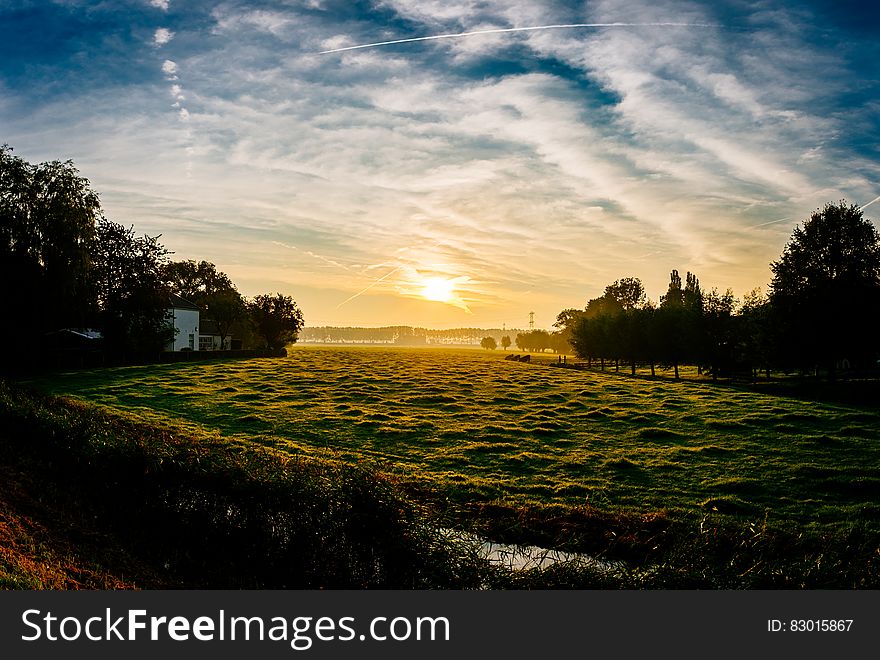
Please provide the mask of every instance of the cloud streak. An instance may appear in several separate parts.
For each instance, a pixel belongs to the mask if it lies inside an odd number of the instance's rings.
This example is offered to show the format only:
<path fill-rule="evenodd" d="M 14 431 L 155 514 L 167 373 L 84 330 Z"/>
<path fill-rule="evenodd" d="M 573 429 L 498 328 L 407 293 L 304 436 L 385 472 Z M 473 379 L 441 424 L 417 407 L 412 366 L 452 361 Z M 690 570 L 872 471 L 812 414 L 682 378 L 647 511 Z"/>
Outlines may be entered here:
<path fill-rule="evenodd" d="M 880 201 L 880 196 L 878 196 L 867 203 L 860 207 L 860 210 L 863 210 L 875 203 L 879 201 Z"/>
<path fill-rule="evenodd" d="M 614 22 L 612 23 L 579 23 L 485 29 L 455 33 L 451 33 L 399 39 L 340 47 L 319 51 L 318 54 L 329 54 L 398 44 L 449 39 L 457 39 L 482 35 L 566 29 L 605 28 L 661 27 L 716 28 L 724 28 L 725 26 L 712 24 L 694 23 L 661 22 L 647 23 L 634 23 Z"/>
<path fill-rule="evenodd" d="M 768 282 L 768 265 L 784 248 L 785 228 L 831 199 L 873 200 L 880 170 L 876 156 L 880 45 L 838 29 L 806 6 L 767 8 L 759 3 L 698 0 L 643 0 L 578 3 L 502 0 L 380 0 L 367 4 L 224 0 L 172 3 L 173 21 L 154 11 L 124 13 L 122 2 L 44 4 L 52 16 L 28 29 L 21 14 L 0 9 L 0 26 L 39 44 L 40 58 L 28 42 L 5 43 L 0 65 L 0 117 L 5 139 L 30 161 L 72 158 L 101 194 L 106 214 L 162 239 L 178 258 L 212 259 L 248 295 L 277 290 L 294 295 L 312 324 L 524 325 L 531 309 L 546 327 L 561 308 L 580 306 L 617 278 L 638 275 L 655 299 L 665 290 L 671 268 L 696 272 L 707 285 L 744 291 Z M 428 276 L 457 281 L 470 312 L 424 300 L 419 283 Z M 422 34 L 445 40 L 443 49 L 383 48 L 394 36 Z M 49 34 L 69 34 L 73 23 L 90 39 L 77 38 L 54 50 Z M 179 33 L 160 47 L 154 40 L 159 24 Z"/>

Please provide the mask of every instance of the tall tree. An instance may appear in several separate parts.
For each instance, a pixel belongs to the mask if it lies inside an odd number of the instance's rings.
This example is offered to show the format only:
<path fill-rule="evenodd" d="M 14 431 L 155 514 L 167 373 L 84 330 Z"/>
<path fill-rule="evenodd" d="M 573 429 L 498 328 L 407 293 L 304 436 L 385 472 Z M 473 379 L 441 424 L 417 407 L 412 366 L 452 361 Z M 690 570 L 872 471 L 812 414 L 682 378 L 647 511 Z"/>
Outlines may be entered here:
<path fill-rule="evenodd" d="M 158 241 L 158 237 L 136 236 L 133 229 L 102 219 L 98 224 L 92 251 L 93 267 L 91 273 L 92 283 L 97 296 L 99 325 L 110 350 L 127 355 L 157 353 L 172 337 L 172 330 L 167 317 L 169 291 L 163 278 L 162 269 L 169 253 Z"/>
<path fill-rule="evenodd" d="M 92 309 L 88 277 L 90 258 L 89 250 L 95 231 L 95 223 L 103 216 L 98 197 L 72 163 L 54 161 L 34 166 L 13 155 L 10 147 L 3 145 L 0 149 L 0 292 L 7 307 L 16 309 L 15 346 L 37 341 L 45 331 L 72 326 L 83 327 Z"/>
<path fill-rule="evenodd" d="M 660 308 L 673 308 L 683 306 L 684 302 L 684 293 L 682 288 L 682 284 L 680 276 L 677 270 L 672 270 L 670 276 L 670 282 L 667 289 L 667 293 L 660 298 Z"/>
<path fill-rule="evenodd" d="M 605 297 L 616 301 L 623 310 L 634 310 L 644 305 L 646 298 L 643 284 L 639 278 L 629 277 L 620 279 L 607 286 L 604 293 Z"/>
<path fill-rule="evenodd" d="M 680 276 L 677 270 L 671 270 L 670 281 L 665 295 L 661 297 L 660 305 L 655 316 L 655 328 L 660 335 L 659 354 L 660 360 L 666 365 L 674 367 L 675 379 L 679 378 L 679 367 L 685 357 L 686 349 L 686 340 L 684 334 L 686 324 L 685 320 L 684 293 Z"/>
<path fill-rule="evenodd" d="M 878 323 L 880 319 L 880 235 L 871 222 L 865 219 L 860 208 L 841 201 L 813 212 L 809 219 L 795 229 L 779 260 L 771 264 L 773 275 L 770 292 L 770 302 L 774 321 L 782 329 L 783 343 L 778 352 L 790 366 L 824 366 L 832 376 L 838 360 L 846 359 L 867 364 L 875 360 L 878 350 Z"/>
<path fill-rule="evenodd" d="M 718 376 L 729 374 L 733 367 L 735 356 L 735 350 L 734 321 L 733 317 L 736 301 L 731 290 L 727 289 L 724 294 L 720 294 L 715 288 L 703 298 L 701 303 L 702 313 L 700 319 L 701 341 L 700 364 L 704 365 L 711 375 L 713 380 L 717 380 Z"/>
<path fill-rule="evenodd" d="M 304 324 L 304 319 L 301 311 L 291 297 L 279 293 L 274 296 L 265 294 L 257 296 L 247 305 L 257 333 L 261 336 L 267 347 L 273 350 L 279 350 L 287 344 L 296 342 L 298 335 Z"/>
<path fill-rule="evenodd" d="M 208 298 L 217 293 L 224 293 L 235 289 L 234 285 L 226 274 L 217 270 L 215 264 L 205 261 L 184 260 L 167 263 L 162 270 L 164 276 L 173 292 L 198 305 L 206 306 Z"/>
<path fill-rule="evenodd" d="M 753 380 L 757 378 L 759 369 L 763 369 L 769 378 L 774 355 L 774 327 L 771 323 L 771 313 L 769 301 L 759 287 L 744 295 L 739 313 L 735 318 L 737 350 L 737 359 L 750 373 Z"/>

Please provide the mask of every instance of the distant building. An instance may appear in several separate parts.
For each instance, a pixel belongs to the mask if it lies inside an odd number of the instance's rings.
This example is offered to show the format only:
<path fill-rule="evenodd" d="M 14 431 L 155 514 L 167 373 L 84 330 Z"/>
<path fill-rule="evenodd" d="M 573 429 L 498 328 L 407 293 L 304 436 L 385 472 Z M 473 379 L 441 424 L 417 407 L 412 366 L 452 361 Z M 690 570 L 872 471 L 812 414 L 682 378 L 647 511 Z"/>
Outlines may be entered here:
<path fill-rule="evenodd" d="M 170 294 L 166 317 L 174 330 L 174 337 L 164 348 L 168 351 L 193 350 L 200 350 L 199 326 L 200 322 L 200 308 L 193 303 L 175 294 Z"/>

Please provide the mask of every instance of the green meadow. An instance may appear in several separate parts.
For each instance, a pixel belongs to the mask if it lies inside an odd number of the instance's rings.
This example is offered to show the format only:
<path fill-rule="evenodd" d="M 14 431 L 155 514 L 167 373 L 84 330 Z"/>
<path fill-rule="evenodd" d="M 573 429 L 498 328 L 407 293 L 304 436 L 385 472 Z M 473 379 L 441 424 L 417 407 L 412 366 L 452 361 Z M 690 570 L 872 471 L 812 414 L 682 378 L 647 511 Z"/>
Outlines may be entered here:
<path fill-rule="evenodd" d="M 502 351 L 296 346 L 285 359 L 202 362 L 71 372 L 29 382 L 43 391 L 77 398 L 149 421 L 182 425 L 198 437 L 225 438 L 268 446 L 294 455 L 338 459 L 385 473 L 412 492 L 459 504 L 514 507 L 587 507 L 614 513 L 654 514 L 684 519 L 713 515 L 830 535 L 857 524 L 873 532 L 880 530 L 880 412 L 868 408 L 813 402 L 710 383 L 553 367 L 539 360 L 530 364 L 506 361 Z"/>

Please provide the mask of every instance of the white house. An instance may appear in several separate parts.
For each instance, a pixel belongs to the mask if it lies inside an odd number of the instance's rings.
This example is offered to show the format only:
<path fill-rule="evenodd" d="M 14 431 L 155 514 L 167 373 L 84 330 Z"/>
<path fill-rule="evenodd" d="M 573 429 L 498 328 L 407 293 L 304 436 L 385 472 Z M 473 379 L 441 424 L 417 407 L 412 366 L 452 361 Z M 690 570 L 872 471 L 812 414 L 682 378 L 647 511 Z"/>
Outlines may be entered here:
<path fill-rule="evenodd" d="M 199 350 L 227 350 L 231 348 L 232 337 L 227 335 L 221 345 L 221 336 L 219 328 L 215 320 L 209 319 L 203 319 L 199 336 Z"/>
<path fill-rule="evenodd" d="M 165 350 L 169 351 L 192 350 L 199 350 L 199 337 L 200 307 L 175 294 L 171 294 L 166 317 L 175 331 L 173 339 L 166 345 Z"/>

